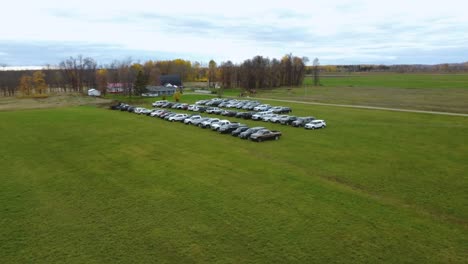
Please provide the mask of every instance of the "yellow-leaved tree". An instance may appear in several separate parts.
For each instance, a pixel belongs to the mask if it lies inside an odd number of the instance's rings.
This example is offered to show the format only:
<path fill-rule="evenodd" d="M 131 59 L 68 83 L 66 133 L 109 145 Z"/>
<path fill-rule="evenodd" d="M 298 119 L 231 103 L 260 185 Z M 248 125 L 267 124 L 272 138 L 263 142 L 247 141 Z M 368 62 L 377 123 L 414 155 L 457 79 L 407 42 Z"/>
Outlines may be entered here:
<path fill-rule="evenodd" d="M 19 87 L 18 87 L 22 95 L 31 95 L 32 91 L 32 80 L 31 76 L 24 74 L 20 79 Z"/>
<path fill-rule="evenodd" d="M 182 95 L 180 91 L 177 90 L 174 94 L 173 97 L 176 102 L 179 102 Z"/>
<path fill-rule="evenodd" d="M 104 95 L 106 94 L 107 90 L 108 80 L 107 75 L 108 77 L 108 73 L 106 69 L 100 69 L 96 71 L 96 80 L 98 88 L 99 91 Z"/>
<path fill-rule="evenodd" d="M 41 71 L 37 71 L 33 73 L 33 78 L 34 89 L 36 93 L 41 94 L 45 94 L 47 89 L 47 85 L 45 80 L 44 78 L 45 76 L 43 72 Z"/>

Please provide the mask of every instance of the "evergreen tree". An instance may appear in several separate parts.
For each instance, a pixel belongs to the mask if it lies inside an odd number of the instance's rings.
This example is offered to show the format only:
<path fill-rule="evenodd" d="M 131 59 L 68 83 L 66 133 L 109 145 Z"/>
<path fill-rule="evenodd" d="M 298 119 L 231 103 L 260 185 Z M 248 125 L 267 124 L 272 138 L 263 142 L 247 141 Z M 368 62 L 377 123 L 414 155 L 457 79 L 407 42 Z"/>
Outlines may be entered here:
<path fill-rule="evenodd" d="M 145 75 L 144 76 L 143 71 L 139 70 L 135 80 L 134 86 L 135 92 L 137 95 L 141 95 L 141 94 L 146 92 L 147 79 Z"/>

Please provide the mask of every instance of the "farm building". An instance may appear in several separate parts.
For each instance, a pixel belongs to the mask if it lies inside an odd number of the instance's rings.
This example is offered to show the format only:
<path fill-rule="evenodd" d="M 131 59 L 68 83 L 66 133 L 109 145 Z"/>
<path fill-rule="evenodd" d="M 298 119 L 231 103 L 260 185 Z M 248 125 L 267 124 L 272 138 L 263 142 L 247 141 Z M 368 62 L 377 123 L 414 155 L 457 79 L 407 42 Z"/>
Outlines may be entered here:
<path fill-rule="evenodd" d="M 146 90 L 149 91 L 144 95 L 151 96 L 160 96 L 165 95 L 169 96 L 173 95 L 176 91 L 177 88 L 171 85 L 172 86 L 166 85 L 168 86 L 146 86 Z"/>
<path fill-rule="evenodd" d="M 128 83 L 108 83 L 107 88 L 107 92 L 110 93 L 118 94 L 120 93 L 124 93 L 124 92 L 127 88 L 132 87 L 132 84 Z"/>
<path fill-rule="evenodd" d="M 179 87 L 183 86 L 182 85 L 182 81 L 180 75 L 174 74 L 170 75 L 161 75 L 160 78 L 160 83 L 162 86 L 166 86 L 168 84 L 175 85 Z"/>
<path fill-rule="evenodd" d="M 88 92 L 88 96 L 101 96 L 101 92 L 99 90 L 93 89 L 89 89 Z"/>

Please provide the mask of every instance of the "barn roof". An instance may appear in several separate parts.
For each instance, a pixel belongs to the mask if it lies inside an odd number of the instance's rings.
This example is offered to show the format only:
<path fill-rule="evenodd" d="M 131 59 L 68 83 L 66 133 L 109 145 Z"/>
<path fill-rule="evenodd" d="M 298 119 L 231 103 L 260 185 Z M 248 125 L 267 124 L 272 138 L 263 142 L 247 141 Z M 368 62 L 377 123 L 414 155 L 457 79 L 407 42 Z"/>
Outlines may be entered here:
<path fill-rule="evenodd" d="M 182 86 L 182 81 L 180 75 L 174 74 L 170 75 L 161 75 L 160 78 L 160 82 L 163 86 L 169 83 L 170 84 L 178 86 Z"/>

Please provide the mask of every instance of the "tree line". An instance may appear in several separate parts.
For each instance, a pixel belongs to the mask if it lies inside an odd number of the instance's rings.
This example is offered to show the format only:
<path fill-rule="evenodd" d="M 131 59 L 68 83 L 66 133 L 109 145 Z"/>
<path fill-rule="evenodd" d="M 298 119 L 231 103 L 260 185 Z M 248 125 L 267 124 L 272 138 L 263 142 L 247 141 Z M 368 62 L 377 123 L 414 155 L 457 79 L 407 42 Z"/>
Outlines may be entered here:
<path fill-rule="evenodd" d="M 217 67 L 215 62 L 211 61 L 209 65 L 209 82 L 214 83 L 219 82 L 222 88 L 236 88 L 240 87 L 250 91 L 265 88 L 272 88 L 284 86 L 296 86 L 301 85 L 305 76 L 305 68 L 308 61 L 306 57 L 299 57 L 289 54 L 284 56 L 279 60 L 275 58 L 271 59 L 263 56 L 256 56 L 251 59 L 246 60 L 240 64 L 234 64 L 230 61 L 224 62 Z"/>
<path fill-rule="evenodd" d="M 207 82 L 209 88 L 242 88 L 250 92 L 254 92 L 259 89 L 301 85 L 305 76 L 310 74 L 316 76 L 320 73 L 381 72 L 416 73 L 453 73 L 468 72 L 468 62 L 464 63 L 428 65 L 323 65 L 307 66 L 308 58 L 295 56 L 288 54 L 279 59 L 257 56 L 237 64 L 230 61 L 218 63 L 212 60 L 206 65 L 181 59 L 156 61 L 135 62 L 130 58 L 122 60 L 115 60 L 105 65 L 100 65 L 94 58 L 80 56 L 65 58 L 57 66 L 46 65 L 40 72 L 30 71 L 12 71 L 0 70 L 0 95 L 7 96 L 70 92 L 84 92 L 89 88 L 95 88 L 106 94 L 109 84 L 119 84 L 126 95 L 139 94 L 145 91 L 146 85 L 160 85 L 160 75 L 175 74 L 179 75 L 184 82 Z M 0 64 L 4 69 L 6 65 Z"/>
<path fill-rule="evenodd" d="M 109 83 L 119 83 L 126 94 L 140 93 L 142 90 L 134 89 L 148 85 L 159 85 L 161 75 L 176 74 L 180 76 L 183 81 L 207 81 L 207 67 L 205 67 L 199 62 L 193 62 L 181 59 L 158 61 L 135 62 L 130 58 L 122 60 L 115 60 L 108 64 L 100 66 L 94 58 L 80 56 L 70 57 L 61 61 L 57 66 L 46 65 L 40 72 L 43 76 L 46 88 L 44 89 L 38 89 L 33 81 L 33 76 L 37 72 L 29 70 L 13 71 L 0 71 L 0 95 L 7 96 L 13 96 L 18 94 L 18 91 L 22 95 L 30 95 L 38 92 L 45 93 L 76 92 L 83 92 L 90 88 L 96 88 L 105 94 Z"/>
<path fill-rule="evenodd" d="M 403 73 L 464 73 L 468 72 L 468 62 L 463 63 L 454 63 L 450 64 L 448 63 L 431 65 L 413 64 L 409 65 L 405 64 L 389 65 L 368 65 L 364 64 L 356 65 L 328 65 L 320 66 L 320 72 L 329 73 L 341 73 L 364 72 L 380 72 Z M 306 74 L 313 74 L 313 66 L 306 66 Z"/>
<path fill-rule="evenodd" d="M 117 82 L 126 95 L 139 94 L 145 91 L 146 85 L 160 85 L 160 75 L 175 74 L 180 76 L 183 81 L 208 82 L 208 87 L 216 87 L 231 88 L 240 87 L 250 90 L 283 86 L 293 86 L 301 84 L 305 74 L 307 59 L 294 56 L 289 54 L 280 59 L 271 59 L 260 56 L 256 56 L 239 64 L 235 64 L 230 61 L 222 62 L 219 66 L 212 59 L 206 67 L 200 63 L 181 59 L 158 61 L 149 60 L 142 63 L 133 61 L 129 58 L 122 60 L 116 60 L 106 65 L 99 65 L 97 61 L 90 57 L 77 56 L 64 59 L 55 67 L 48 65 L 38 72 L 30 71 L 0 71 L 0 94 L 5 96 L 23 95 L 29 95 L 36 93 L 83 92 L 90 88 L 95 88 L 106 94 L 109 84 Z M 34 81 L 40 74 L 45 82 L 39 87 Z"/>

